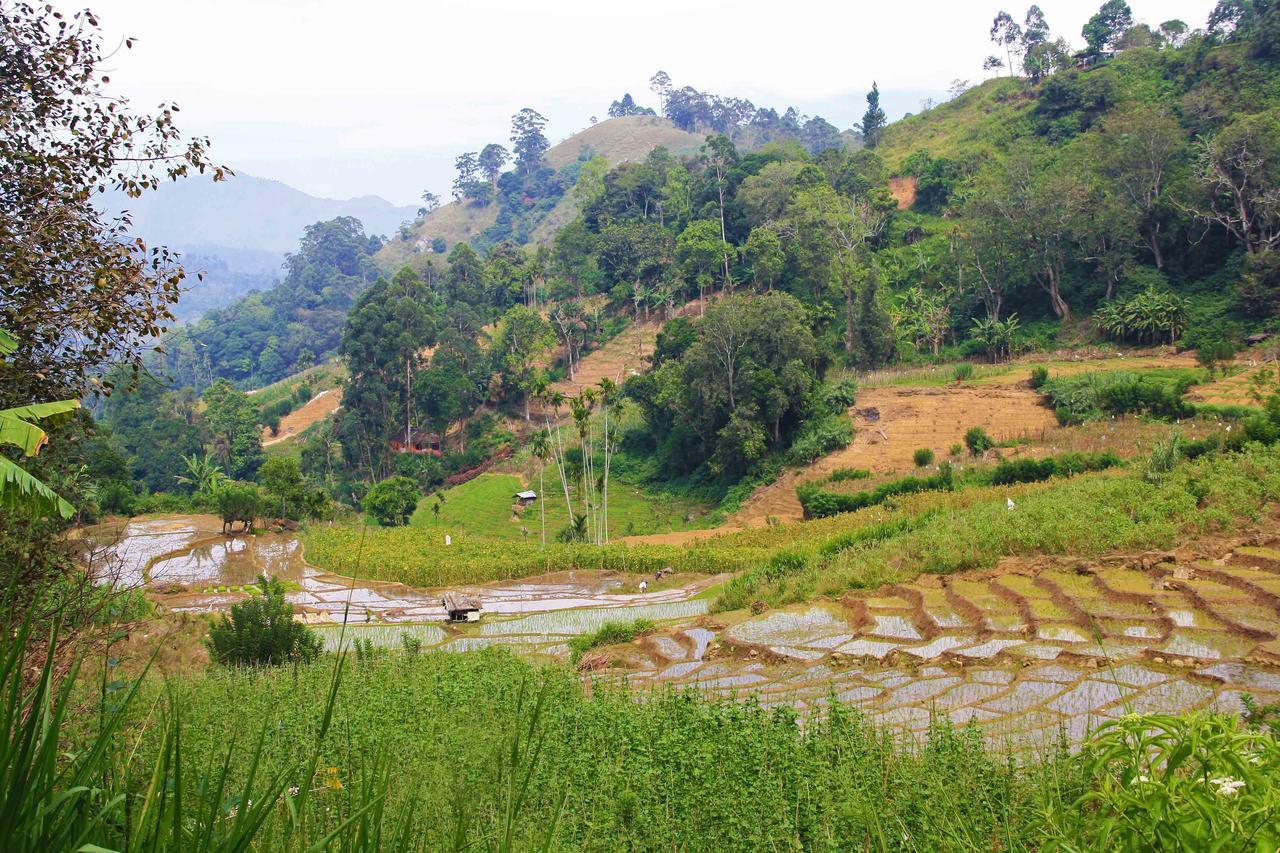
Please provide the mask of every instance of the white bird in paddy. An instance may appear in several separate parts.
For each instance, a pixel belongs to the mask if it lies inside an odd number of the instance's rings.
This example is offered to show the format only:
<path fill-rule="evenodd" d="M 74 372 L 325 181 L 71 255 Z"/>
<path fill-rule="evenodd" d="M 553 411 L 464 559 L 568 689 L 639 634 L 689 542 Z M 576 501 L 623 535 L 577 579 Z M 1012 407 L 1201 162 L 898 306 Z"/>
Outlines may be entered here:
<path fill-rule="evenodd" d="M 1012 498 L 1007 498 L 1007 509 L 1011 511 L 1014 510 L 1016 505 Z"/>

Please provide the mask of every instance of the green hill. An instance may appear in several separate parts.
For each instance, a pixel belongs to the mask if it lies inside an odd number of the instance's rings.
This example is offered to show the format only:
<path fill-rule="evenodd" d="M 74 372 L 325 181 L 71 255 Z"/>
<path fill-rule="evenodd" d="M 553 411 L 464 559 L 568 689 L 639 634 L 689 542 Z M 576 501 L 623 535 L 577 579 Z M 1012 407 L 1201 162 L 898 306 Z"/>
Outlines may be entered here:
<path fill-rule="evenodd" d="M 669 119 L 649 116 L 623 116 L 602 121 L 572 135 L 549 149 L 544 157 L 547 165 L 559 172 L 593 156 L 600 156 L 612 167 L 624 162 L 641 160 L 656 148 L 664 147 L 675 155 L 692 154 L 703 142 L 706 136 L 677 128 Z M 460 241 L 474 242 L 498 221 L 499 207 L 495 204 L 482 206 L 463 200 L 444 204 L 413 225 L 409 231 L 390 240 L 374 258 L 389 273 L 407 265 L 421 271 L 434 253 L 430 250 L 434 240 L 443 239 L 447 251 Z M 532 231 L 530 242 L 548 242 L 559 228 L 573 220 L 580 210 L 571 195 L 565 194 L 540 219 Z"/>

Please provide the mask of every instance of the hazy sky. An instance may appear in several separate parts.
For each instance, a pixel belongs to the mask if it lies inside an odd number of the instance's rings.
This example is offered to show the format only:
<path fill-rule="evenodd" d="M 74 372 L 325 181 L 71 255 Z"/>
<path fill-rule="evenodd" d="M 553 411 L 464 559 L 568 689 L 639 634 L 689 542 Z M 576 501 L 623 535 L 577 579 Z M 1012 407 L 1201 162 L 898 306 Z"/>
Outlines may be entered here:
<path fill-rule="evenodd" d="M 890 119 L 917 109 L 922 97 L 941 97 L 953 79 L 982 80 L 981 62 L 994 48 L 987 35 L 997 4 L 924 0 L 914 2 L 653 0 L 625 4 L 604 0 L 224 0 L 55 0 L 68 11 L 86 3 L 98 13 L 112 48 L 124 34 L 136 37 L 135 47 L 111 58 L 113 86 L 142 108 L 170 99 L 182 106 L 182 129 L 211 136 L 216 157 L 239 171 L 280 180 L 314 194 L 333 197 L 376 194 L 400 204 L 414 204 L 424 187 L 446 196 L 455 154 L 495 141 L 507 144 L 510 115 L 528 105 L 549 117 L 548 136 L 555 142 L 586 126 L 592 114 L 604 119 L 608 103 L 628 90 L 641 103 L 656 106 L 647 81 L 658 68 L 668 71 L 675 83 L 783 109 L 788 104 L 847 129 L 860 118 L 871 81 L 878 81 Z M 1129 0 L 1136 19 L 1154 25 L 1174 17 L 1202 27 L 1213 0 Z M 1052 31 L 1079 46 L 1081 26 L 1102 0 L 1041 0 Z M 1008 8 L 1020 20 L 1026 10 L 1020 5 Z"/>

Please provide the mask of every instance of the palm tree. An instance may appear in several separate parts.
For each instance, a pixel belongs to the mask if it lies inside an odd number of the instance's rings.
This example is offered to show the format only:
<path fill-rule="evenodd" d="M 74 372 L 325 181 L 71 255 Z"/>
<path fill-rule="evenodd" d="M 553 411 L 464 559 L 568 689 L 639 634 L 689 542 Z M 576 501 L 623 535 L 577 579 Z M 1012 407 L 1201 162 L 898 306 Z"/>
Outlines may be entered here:
<path fill-rule="evenodd" d="M 550 440 L 547 434 L 539 431 L 532 436 L 531 443 L 531 451 L 539 463 L 539 493 L 538 498 L 541 515 L 541 547 L 545 548 L 545 509 L 546 505 L 545 488 L 545 469 L 547 460 L 551 452 Z"/>
<path fill-rule="evenodd" d="M 601 492 L 602 498 L 601 520 L 600 525 L 601 531 L 600 540 L 603 544 L 608 542 L 608 489 L 611 458 L 616 441 L 616 425 L 611 426 L 609 419 L 609 405 L 617 400 L 618 388 L 616 383 L 606 377 L 599 381 L 599 391 L 603 416 L 603 444 L 604 462 Z"/>
<path fill-rule="evenodd" d="M 0 454 L 0 506 L 9 509 L 27 509 L 39 516 L 58 515 L 65 520 L 75 515 L 75 508 L 45 484 L 8 458 Z M 19 448 L 25 457 L 34 457 L 47 442 L 49 437 L 35 422 L 48 417 L 73 411 L 81 405 L 76 399 L 44 403 L 40 403 L 0 410 L 0 444 Z M 6 356 L 17 350 L 17 343 L 10 333 L 0 328 L 0 355 Z"/>

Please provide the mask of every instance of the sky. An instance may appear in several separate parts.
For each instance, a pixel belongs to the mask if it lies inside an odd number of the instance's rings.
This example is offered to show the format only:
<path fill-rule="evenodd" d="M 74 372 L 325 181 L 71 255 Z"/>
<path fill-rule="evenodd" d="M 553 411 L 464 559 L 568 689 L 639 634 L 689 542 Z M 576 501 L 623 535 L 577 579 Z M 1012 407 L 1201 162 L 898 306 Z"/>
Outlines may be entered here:
<path fill-rule="evenodd" d="M 609 102 L 628 91 L 643 105 L 658 106 L 647 81 L 660 68 L 678 85 L 822 116 L 844 130 L 859 121 L 872 80 L 877 82 L 890 120 L 918 109 L 923 98 L 943 99 L 953 80 L 983 80 L 982 59 L 996 51 L 987 34 L 998 6 L 952 0 L 919 0 L 909 3 L 797 0 L 784 4 L 751 0 L 650 0 L 628 4 L 598 0 L 222 0 L 54 0 L 70 12 L 88 1 L 103 25 L 113 90 L 142 110 L 170 100 L 180 106 L 183 131 L 211 137 L 215 159 L 240 172 L 279 180 L 315 195 L 336 198 L 376 194 L 398 204 L 415 204 L 425 188 L 447 197 L 454 156 L 493 141 L 508 144 L 510 116 L 525 105 L 548 117 L 547 135 L 554 143 L 587 126 L 591 115 L 604 119 Z M 1213 0 L 1129 0 L 1136 20 L 1155 26 L 1171 17 L 1202 27 Z M 1101 0 L 1041 0 L 1051 31 L 1079 47 L 1081 27 Z M 125 35 L 136 39 L 132 50 L 114 50 Z M 1019 20 L 1026 11 L 1019 5 L 1009 10 Z"/>

